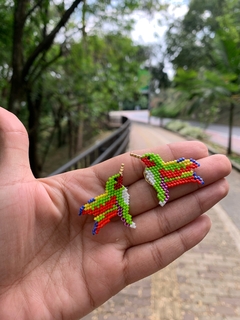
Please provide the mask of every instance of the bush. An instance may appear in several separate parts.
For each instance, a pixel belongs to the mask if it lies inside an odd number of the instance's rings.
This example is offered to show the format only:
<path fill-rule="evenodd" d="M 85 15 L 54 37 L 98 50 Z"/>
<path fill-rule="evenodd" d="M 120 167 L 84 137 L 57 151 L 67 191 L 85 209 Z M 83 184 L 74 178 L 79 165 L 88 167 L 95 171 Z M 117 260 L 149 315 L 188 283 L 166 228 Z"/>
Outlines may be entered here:
<path fill-rule="evenodd" d="M 190 127 L 191 126 L 187 123 L 179 120 L 175 120 L 168 122 L 165 127 L 170 130 L 176 132 L 178 132 L 183 129 L 186 128 Z"/>
<path fill-rule="evenodd" d="M 184 136 L 188 136 L 194 138 L 194 139 L 205 140 L 209 138 L 209 136 L 205 133 L 203 129 L 189 125 L 188 123 L 180 120 L 175 120 L 168 122 L 165 127 L 170 130 L 176 132 L 177 132 Z"/>
<path fill-rule="evenodd" d="M 179 132 L 181 135 L 185 136 L 189 136 L 195 139 L 204 140 L 208 139 L 209 136 L 203 131 L 203 129 L 196 127 L 189 126 L 189 127 L 182 128 Z"/>

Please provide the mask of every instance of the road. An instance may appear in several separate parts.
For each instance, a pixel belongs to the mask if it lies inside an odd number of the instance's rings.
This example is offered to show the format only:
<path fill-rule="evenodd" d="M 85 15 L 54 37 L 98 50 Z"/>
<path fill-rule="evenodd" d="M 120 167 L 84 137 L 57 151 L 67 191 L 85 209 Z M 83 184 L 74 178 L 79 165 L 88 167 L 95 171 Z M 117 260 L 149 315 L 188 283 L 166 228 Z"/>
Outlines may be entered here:
<path fill-rule="evenodd" d="M 220 145 L 226 148 L 228 144 L 228 128 L 226 125 L 210 124 L 206 130 L 206 133 L 209 134 L 210 138 L 211 141 Z M 118 115 L 121 114 L 126 116 L 132 120 L 135 121 L 143 123 L 148 123 L 149 121 L 149 114 L 148 110 L 137 110 L 135 111 L 114 111 L 112 114 Z M 232 138 L 232 150 L 239 154 L 240 154 L 240 127 L 233 127 Z M 159 118 L 154 117 L 150 117 L 150 124 L 151 124 L 155 126 L 159 126 L 160 122 Z M 195 126 L 202 127 L 202 126 L 203 125 L 198 122 L 193 121 L 189 121 L 189 123 Z M 162 124 L 166 124 L 170 119 L 164 119 Z"/>
<path fill-rule="evenodd" d="M 100 307 L 87 316 L 82 320 L 124 320 L 128 319 L 161 320 L 240 320 L 240 219 L 239 209 L 240 179 L 240 174 L 234 170 L 228 178 L 230 186 L 230 192 L 228 196 L 208 212 L 212 222 L 211 231 L 203 241 L 167 267 L 153 275 L 127 287 Z M 133 122 L 131 132 L 129 150 L 148 148 L 158 145 L 185 140 L 184 138 L 163 129 Z"/>

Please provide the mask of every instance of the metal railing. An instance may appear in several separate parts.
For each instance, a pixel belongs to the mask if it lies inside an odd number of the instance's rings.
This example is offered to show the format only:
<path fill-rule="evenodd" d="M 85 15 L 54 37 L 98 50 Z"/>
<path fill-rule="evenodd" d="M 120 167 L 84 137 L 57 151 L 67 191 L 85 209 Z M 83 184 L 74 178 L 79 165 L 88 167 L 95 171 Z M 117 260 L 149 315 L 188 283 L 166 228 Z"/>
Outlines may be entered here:
<path fill-rule="evenodd" d="M 92 166 L 113 157 L 125 152 L 126 149 L 129 142 L 130 128 L 131 121 L 125 117 L 121 117 L 122 125 L 108 137 L 91 147 L 68 162 L 50 174 L 49 176 L 57 175 L 58 174 L 72 170 Z"/>

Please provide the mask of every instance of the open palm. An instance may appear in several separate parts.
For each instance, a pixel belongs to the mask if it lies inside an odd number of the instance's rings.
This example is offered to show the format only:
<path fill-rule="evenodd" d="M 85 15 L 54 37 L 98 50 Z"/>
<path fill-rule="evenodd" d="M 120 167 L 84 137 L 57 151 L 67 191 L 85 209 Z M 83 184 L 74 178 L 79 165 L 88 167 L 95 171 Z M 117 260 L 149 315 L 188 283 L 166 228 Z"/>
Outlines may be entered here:
<path fill-rule="evenodd" d="M 230 172 L 231 167 L 227 158 L 219 155 L 208 157 L 207 150 L 204 145 L 198 142 L 185 142 L 158 147 L 149 151 L 158 153 L 166 161 L 184 156 L 199 159 L 201 166 L 198 171 L 205 181 L 205 187 L 200 187 L 196 184 L 189 184 L 171 189 L 169 202 L 163 208 L 159 206 L 155 191 L 143 178 L 143 165 L 127 153 L 90 168 L 74 171 L 53 177 L 42 179 L 34 179 L 30 169 L 28 159 L 28 140 L 26 131 L 20 121 L 12 114 L 0 108 L 0 273 L 0 319 L 77 319 L 87 314 L 129 284 L 149 275 L 166 266 L 179 256 L 202 240 L 210 228 L 210 219 L 202 214 L 227 194 L 228 188 L 227 182 L 222 178 Z M 136 229 L 126 228 L 117 217 L 101 230 L 98 235 L 92 236 L 93 220 L 91 216 L 78 216 L 79 207 L 89 199 L 104 192 L 105 183 L 108 177 L 119 172 L 121 163 L 125 163 L 123 181 L 130 194 L 130 212 L 137 227 Z M 143 154 L 147 150 L 137 150 L 137 154 Z"/>

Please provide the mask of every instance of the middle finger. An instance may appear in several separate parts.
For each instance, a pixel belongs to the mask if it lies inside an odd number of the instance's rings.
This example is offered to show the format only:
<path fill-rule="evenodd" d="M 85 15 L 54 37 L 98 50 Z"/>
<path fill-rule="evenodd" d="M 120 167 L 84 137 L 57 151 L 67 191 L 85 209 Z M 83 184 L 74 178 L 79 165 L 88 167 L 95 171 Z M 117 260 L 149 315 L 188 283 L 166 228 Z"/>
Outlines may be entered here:
<path fill-rule="evenodd" d="M 133 246 L 138 245 L 146 242 L 153 241 L 179 229 L 180 228 L 186 225 L 208 210 L 228 193 L 228 184 L 225 179 L 221 179 L 211 185 L 207 186 L 178 199 L 174 200 L 163 208 L 159 206 L 134 218 L 137 228 L 130 232 L 124 231 L 127 238 L 127 246 Z"/>

